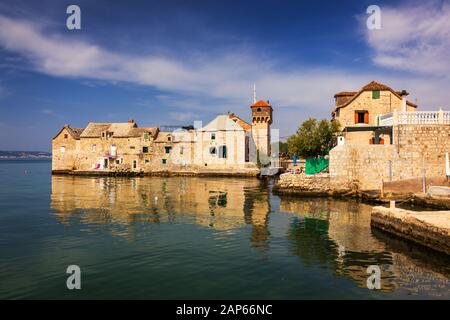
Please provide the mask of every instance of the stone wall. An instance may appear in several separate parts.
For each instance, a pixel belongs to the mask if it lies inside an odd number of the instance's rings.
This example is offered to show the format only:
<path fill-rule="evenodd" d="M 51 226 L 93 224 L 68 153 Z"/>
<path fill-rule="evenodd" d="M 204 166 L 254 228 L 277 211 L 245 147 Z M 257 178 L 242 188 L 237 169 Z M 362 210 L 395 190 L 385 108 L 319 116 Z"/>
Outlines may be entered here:
<path fill-rule="evenodd" d="M 348 189 L 377 190 L 381 188 L 382 181 L 394 181 L 422 177 L 424 171 L 427 177 L 445 176 L 445 153 L 450 151 L 450 125 L 399 125 L 394 128 L 394 145 L 351 145 L 347 144 L 335 147 L 330 152 L 330 184 L 333 189 Z"/>
<path fill-rule="evenodd" d="M 372 91 L 364 91 L 353 101 L 348 105 L 340 109 L 336 114 L 336 119 L 338 120 L 342 127 L 355 126 L 355 111 L 360 111 L 367 110 L 369 113 L 369 123 L 365 126 L 372 125 L 376 125 L 376 117 L 379 115 L 395 111 L 401 111 L 402 107 L 402 100 L 388 90 L 380 91 L 380 99 L 372 99 Z M 417 111 L 414 107 L 407 105 L 407 111 Z"/>
<path fill-rule="evenodd" d="M 300 191 L 315 192 L 328 192 L 330 189 L 330 179 L 328 174 L 318 174 L 314 175 L 298 174 L 285 173 L 285 174 L 280 175 L 280 179 L 277 183 L 277 188 L 282 189 L 288 189 Z"/>
<path fill-rule="evenodd" d="M 52 144 L 52 170 L 59 170 L 63 171 L 72 170 L 77 167 L 77 155 L 80 149 L 80 141 L 74 138 L 70 133 L 66 127 L 59 134 L 59 135 L 53 139 Z"/>
<path fill-rule="evenodd" d="M 402 125 L 394 126 L 393 134 L 394 142 L 399 160 L 393 163 L 393 169 L 396 175 L 394 180 L 413 178 L 422 176 L 422 171 L 424 168 L 427 176 L 441 176 L 445 175 L 445 156 L 446 152 L 450 152 L 450 125 L 442 125 L 437 124 L 433 125 Z"/>

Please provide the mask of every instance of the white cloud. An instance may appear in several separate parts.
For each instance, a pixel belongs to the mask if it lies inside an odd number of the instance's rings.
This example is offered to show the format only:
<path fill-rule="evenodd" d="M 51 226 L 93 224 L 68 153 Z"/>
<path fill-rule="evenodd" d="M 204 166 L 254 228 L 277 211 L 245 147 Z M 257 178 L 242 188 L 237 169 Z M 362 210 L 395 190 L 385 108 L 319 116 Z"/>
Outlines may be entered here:
<path fill-rule="evenodd" d="M 193 113 L 189 112 L 169 112 L 169 117 L 174 120 L 178 122 L 184 122 L 191 121 L 195 119 L 196 119 L 197 115 Z"/>
<path fill-rule="evenodd" d="M 79 78 L 83 80 L 126 82 L 152 87 L 170 93 L 159 97 L 160 104 L 172 107 L 170 117 L 175 120 L 186 121 L 187 112 L 195 113 L 196 117 L 202 118 L 202 112 L 216 113 L 233 111 L 246 116 L 252 97 L 252 86 L 256 81 L 258 98 L 270 99 L 278 110 L 274 125 L 283 130 L 282 135 L 295 130 L 299 122 L 308 117 L 329 117 L 334 103 L 333 96 L 336 91 L 357 90 L 372 80 L 383 82 L 398 90 L 406 89 L 419 99 L 419 104 L 434 108 L 450 101 L 447 77 L 413 77 L 403 74 L 397 75 L 387 74 L 381 70 L 374 73 L 348 71 L 345 67 L 329 68 L 294 67 L 288 71 L 279 69 L 277 59 L 264 59 L 247 51 L 224 52 L 221 56 L 204 54 L 176 59 L 151 55 L 136 56 L 112 51 L 87 41 L 75 40 L 51 33 L 39 25 L 13 19 L 0 15 L 0 46 L 25 57 L 32 68 L 48 75 Z M 368 42 L 374 49 L 376 62 L 383 66 L 422 71 L 449 69 L 449 59 L 440 56 L 450 40 L 443 38 L 448 24 L 443 18 L 448 16 L 448 7 L 420 15 L 420 11 L 411 9 L 412 16 L 402 11 L 382 7 L 383 30 L 391 31 L 367 35 Z M 415 27 L 413 20 L 421 21 L 425 18 L 426 22 L 416 23 L 422 27 Z M 429 48 L 428 52 L 420 52 L 420 47 Z M 437 56 L 439 60 L 424 61 Z M 408 16 L 407 20 L 399 21 L 404 15 Z"/>
<path fill-rule="evenodd" d="M 381 20 L 382 28 L 378 30 L 366 30 L 368 44 L 374 49 L 375 53 L 373 60 L 376 64 L 387 67 L 433 75 L 448 76 L 450 69 L 450 61 L 449 57 L 450 47 L 450 4 L 446 3 L 432 2 L 431 3 L 414 5 L 409 4 L 398 7 L 381 7 Z"/>
<path fill-rule="evenodd" d="M 56 76 L 77 77 L 101 80 L 118 81 L 126 81 L 143 85 L 148 85 L 163 90 L 192 95 L 199 95 L 225 99 L 231 103 L 251 102 L 252 83 L 256 82 L 260 94 L 275 100 L 281 106 L 309 105 L 313 106 L 330 100 L 335 89 L 342 86 L 344 78 L 346 86 L 358 87 L 370 80 L 360 75 L 350 75 L 338 70 L 293 70 L 289 72 L 280 72 L 275 69 L 274 61 L 264 61 L 247 53 L 225 53 L 221 56 L 196 56 L 195 59 L 176 60 L 158 56 L 133 56 L 115 53 L 85 41 L 75 41 L 55 35 L 46 36 L 43 29 L 37 25 L 0 16 L 0 43 L 7 49 L 27 57 L 34 68 L 44 73 Z"/>

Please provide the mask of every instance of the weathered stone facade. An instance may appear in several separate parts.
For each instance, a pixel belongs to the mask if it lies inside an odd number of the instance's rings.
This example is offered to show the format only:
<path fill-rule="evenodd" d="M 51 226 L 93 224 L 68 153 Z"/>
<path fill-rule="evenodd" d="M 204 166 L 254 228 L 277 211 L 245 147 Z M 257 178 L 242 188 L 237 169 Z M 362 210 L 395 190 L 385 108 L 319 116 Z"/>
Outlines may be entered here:
<path fill-rule="evenodd" d="M 412 112 L 416 111 L 417 105 L 406 100 L 407 91 L 398 92 L 387 86 L 377 82 L 373 81 L 357 92 L 341 92 L 335 94 L 335 106 L 331 117 L 339 122 L 342 130 L 342 134 L 345 138 L 346 143 L 354 145 L 359 144 L 365 145 L 376 142 L 372 139 L 375 137 L 375 129 L 378 125 L 378 117 L 384 114 L 390 113 L 395 111 L 399 112 L 401 111 Z M 389 134 L 383 132 L 377 134 L 380 139 L 379 143 L 386 144 L 392 143 Z"/>
<path fill-rule="evenodd" d="M 354 145 L 348 144 L 337 146 L 330 151 L 330 170 L 331 188 L 355 188 L 363 190 L 381 189 L 382 181 L 394 181 L 422 177 L 424 173 L 427 177 L 445 176 L 446 172 L 445 161 L 445 154 L 450 151 L 450 125 L 399 125 L 393 127 L 394 145 Z"/>
<path fill-rule="evenodd" d="M 97 173 L 101 174 L 110 173 L 120 174 L 135 173 L 178 173 L 187 174 L 210 173 L 246 175 L 256 176 L 259 172 L 255 151 L 259 150 L 263 153 L 270 151 L 270 134 L 260 134 L 260 126 L 264 125 L 266 132 L 270 132 L 270 124 L 272 120 L 272 107 L 262 100 L 252 106 L 253 123 L 257 129 L 232 113 L 218 116 L 207 125 L 181 128 L 171 132 L 162 132 L 157 128 L 138 128 L 137 124 L 132 120 L 126 123 L 89 123 L 85 129 L 74 129 L 66 124 L 52 141 L 52 171 L 56 173 L 70 172 L 75 173 Z M 262 112 L 265 116 L 262 120 Z"/>
<path fill-rule="evenodd" d="M 328 174 L 324 173 L 323 174 L 309 175 L 303 174 L 305 173 L 297 174 L 286 173 L 281 175 L 276 187 L 282 189 L 295 189 L 296 191 L 315 192 L 326 192 L 330 191 L 330 179 Z"/>

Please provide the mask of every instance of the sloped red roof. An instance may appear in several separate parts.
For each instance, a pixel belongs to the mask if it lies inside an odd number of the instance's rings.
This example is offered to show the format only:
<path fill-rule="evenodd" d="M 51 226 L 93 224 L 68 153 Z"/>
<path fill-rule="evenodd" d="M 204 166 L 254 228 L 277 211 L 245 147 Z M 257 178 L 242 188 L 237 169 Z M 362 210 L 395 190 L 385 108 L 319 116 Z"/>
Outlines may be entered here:
<path fill-rule="evenodd" d="M 265 101 L 264 100 L 260 100 L 256 102 L 251 106 L 254 107 L 271 107 L 271 105 Z"/>
<path fill-rule="evenodd" d="M 239 125 L 246 131 L 250 131 L 252 127 L 252 126 L 241 118 L 237 116 L 237 115 L 233 113 L 228 113 L 229 117 Z"/>

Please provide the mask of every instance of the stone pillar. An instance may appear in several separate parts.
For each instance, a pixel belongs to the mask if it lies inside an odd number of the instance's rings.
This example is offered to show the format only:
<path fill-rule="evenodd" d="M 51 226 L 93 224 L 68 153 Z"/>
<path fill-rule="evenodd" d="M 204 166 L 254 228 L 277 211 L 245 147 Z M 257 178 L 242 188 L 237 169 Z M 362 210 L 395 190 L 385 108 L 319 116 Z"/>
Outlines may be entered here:
<path fill-rule="evenodd" d="M 444 124 L 444 113 L 442 109 L 442 108 L 441 106 L 438 112 L 438 123 L 440 124 Z"/>
<path fill-rule="evenodd" d="M 398 123 L 398 113 L 396 109 L 393 111 L 393 126 L 397 125 Z"/>

